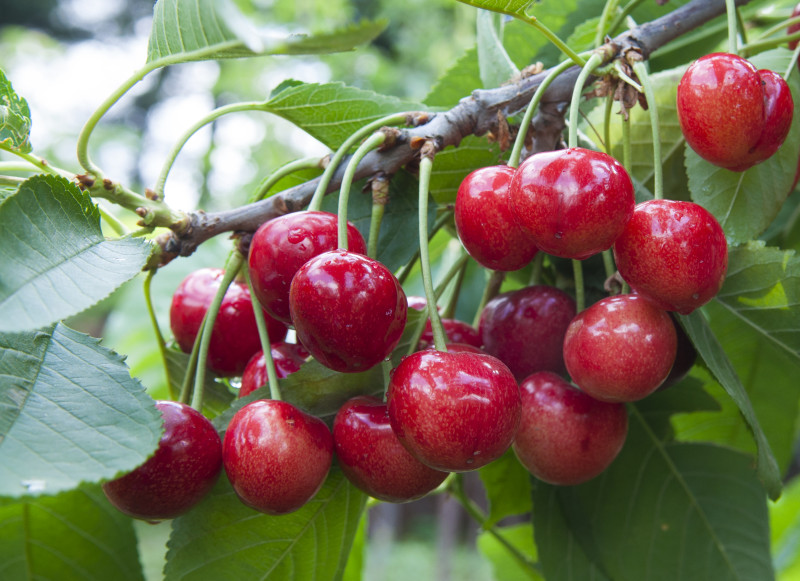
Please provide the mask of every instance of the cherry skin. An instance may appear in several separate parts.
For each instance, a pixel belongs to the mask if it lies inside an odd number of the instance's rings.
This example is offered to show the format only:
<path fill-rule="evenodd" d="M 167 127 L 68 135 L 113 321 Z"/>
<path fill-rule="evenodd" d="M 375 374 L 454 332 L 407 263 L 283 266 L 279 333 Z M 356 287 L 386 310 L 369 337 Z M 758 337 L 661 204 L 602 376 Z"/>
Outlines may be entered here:
<path fill-rule="evenodd" d="M 727 269 L 728 255 L 725 234 L 717 221 L 703 206 L 690 202 L 667 200 L 651 200 L 637 205 L 633 217 L 614 246 L 614 255 L 619 272 L 634 291 L 651 299 L 662 309 L 687 314 L 711 300 L 722 287 Z"/>
<path fill-rule="evenodd" d="M 323 365 L 340 372 L 357 372 L 367 370 L 387 358 L 399 341 L 405 326 L 407 314 L 407 299 L 401 286 L 392 273 L 379 262 L 362 255 L 339 249 L 316 256 L 297 271 L 290 288 L 290 310 L 299 342 Z"/>
<path fill-rule="evenodd" d="M 757 69 L 748 61 L 736 55 L 725 53 L 714 53 L 701 57 L 689 67 L 679 83 L 677 91 L 677 110 L 680 126 L 688 144 L 699 156 L 713 164 L 734 171 L 744 171 L 774 154 L 788 133 L 793 113 L 793 103 L 788 86 L 782 78 L 770 71 Z"/>
<path fill-rule="evenodd" d="M 698 354 L 690 339 L 682 327 L 677 321 L 672 313 L 670 313 L 673 324 L 676 331 L 677 341 L 677 347 L 675 360 L 669 374 L 660 387 L 659 385 L 658 391 L 665 389 L 679 382 L 684 379 L 696 362 Z"/>
<path fill-rule="evenodd" d="M 155 453 L 143 464 L 128 474 L 103 484 L 103 491 L 113 506 L 133 518 L 151 521 L 171 519 L 185 513 L 202 500 L 215 484 L 222 468 L 222 445 L 218 434 L 211 422 L 201 414 L 185 404 L 169 401 L 156 401 L 155 406 L 160 411 L 164 422 L 164 431 Z"/>
<path fill-rule="evenodd" d="M 481 265 L 492 270 L 509 271 L 517 270 L 527 265 L 538 251 L 534 242 L 518 225 L 510 205 L 509 186 L 516 170 L 508 166 L 491 166 L 478 169 L 470 173 L 460 184 L 455 203 L 454 216 L 457 233 L 466 251 Z"/>
<path fill-rule="evenodd" d="M 486 354 L 454 349 L 447 352 L 432 350 L 418 351 L 404 358 L 392 373 L 387 392 L 387 404 L 390 423 L 400 441 L 412 455 L 424 464 L 438 470 L 460 472 L 475 470 L 500 457 L 510 446 L 519 424 L 520 412 L 520 396 L 517 384 L 508 368 L 496 358 Z"/>
<path fill-rule="evenodd" d="M 276 374 L 279 379 L 287 377 L 294 372 L 298 371 L 309 355 L 308 351 L 300 344 L 280 342 L 271 344 L 271 354 L 276 370 Z M 244 397 L 259 388 L 268 384 L 268 378 L 263 350 L 261 350 L 252 356 L 243 373 L 238 397 Z"/>
<path fill-rule="evenodd" d="M 677 337 L 674 325 L 668 313 L 640 295 L 628 294 L 609 297 L 601 300 L 577 314 L 567 329 L 563 350 L 567 370 L 573 381 L 582 391 L 599 400 L 611 402 L 627 402 L 642 399 L 657 389 L 668 376 L 676 357 Z"/>
<path fill-rule="evenodd" d="M 215 321 L 207 357 L 207 367 L 222 376 L 237 376 L 241 374 L 252 355 L 260 349 L 260 341 L 249 289 L 244 283 L 234 281 L 229 287 L 224 297 Z M 215 268 L 205 268 L 190 273 L 181 283 L 173 295 L 170 312 L 170 326 L 176 341 L 183 352 L 190 353 L 205 315 L 219 287 L 225 271 Z M 264 313 L 271 341 L 280 341 L 287 335 L 287 326 Z"/>
<path fill-rule="evenodd" d="M 388 502 L 401 503 L 419 499 L 438 487 L 446 479 L 447 473 L 433 469 L 421 463 L 404 448 L 391 428 L 386 404 L 371 396 L 358 396 L 347 401 L 339 410 L 334 420 L 333 433 L 336 454 L 343 473 L 354 485 L 372 497 Z"/>
<path fill-rule="evenodd" d="M 482 340 L 477 329 L 465 322 L 454 319 L 440 319 L 446 336 L 446 340 L 455 343 L 462 343 L 471 345 L 477 348 L 482 347 Z M 423 349 L 433 345 L 434 340 L 431 322 L 428 320 L 420 337 L 419 348 Z"/>
<path fill-rule="evenodd" d="M 289 307 L 289 290 L 292 278 L 299 268 L 314 256 L 338 248 L 337 237 L 337 216 L 327 212 L 306 211 L 287 214 L 271 220 L 261 225 L 253 235 L 248 256 L 248 265 L 255 296 L 265 309 L 276 318 L 287 323 L 291 322 Z M 366 244 L 361 234 L 351 223 L 347 225 L 348 249 L 354 253 L 366 254 Z"/>
<path fill-rule="evenodd" d="M 588 481 L 603 472 L 612 462 L 622 449 L 627 435 L 628 421 L 624 404 L 603 402 L 595 399 L 577 389 L 559 376 L 550 372 L 538 372 L 525 379 L 520 385 L 522 401 L 522 420 L 513 447 L 518 459 L 534 476 L 548 483 L 558 485 L 575 485 Z"/>
<path fill-rule="evenodd" d="M 322 487 L 331 466 L 333 454 L 333 438 L 329 429 L 321 420 L 302 411 L 287 402 L 275 400 L 257 400 L 242 407 L 232 418 L 226 431 L 223 443 L 223 462 L 228 477 L 235 492 L 242 502 L 254 509 L 272 515 L 279 515 L 295 511 L 307 503 Z"/>
<path fill-rule="evenodd" d="M 540 250 L 562 258 L 583 259 L 610 248 L 630 218 L 635 204 L 633 184 L 628 174 L 618 161 L 604 153 L 578 148 L 540 153 L 531 156 L 520 165 L 509 187 L 512 208 L 522 229 L 528 233 Z"/>
<path fill-rule="evenodd" d="M 488 302 L 481 314 L 479 328 L 484 350 L 502 361 L 509 367 L 518 381 L 537 371 L 547 370 L 563 374 L 565 370 L 562 351 L 564 335 L 568 326 L 576 313 L 575 299 L 555 287 L 536 285 L 498 295 Z"/>

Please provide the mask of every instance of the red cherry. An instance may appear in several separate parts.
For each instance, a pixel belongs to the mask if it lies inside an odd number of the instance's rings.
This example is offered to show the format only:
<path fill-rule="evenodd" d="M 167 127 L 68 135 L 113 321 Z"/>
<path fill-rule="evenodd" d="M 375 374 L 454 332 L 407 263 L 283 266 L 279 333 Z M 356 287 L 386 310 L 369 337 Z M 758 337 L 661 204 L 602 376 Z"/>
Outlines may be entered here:
<path fill-rule="evenodd" d="M 520 228 L 511 209 L 509 191 L 509 185 L 516 170 L 508 166 L 492 166 L 478 169 L 469 174 L 459 186 L 455 204 L 454 216 L 457 233 L 465 249 L 479 264 L 490 269 L 504 271 L 518 270 L 528 264 L 537 252 L 536 245 L 527 233 Z"/>
<path fill-rule="evenodd" d="M 538 285 L 498 295 L 487 303 L 480 317 L 479 330 L 485 351 L 503 361 L 511 370 L 518 381 L 537 371 L 547 370 L 562 373 L 565 369 L 563 359 L 563 341 L 566 330 L 576 313 L 575 301 L 567 294 L 554 287 Z"/>
<path fill-rule="evenodd" d="M 460 472 L 475 470 L 500 457 L 510 446 L 519 424 L 520 406 L 519 388 L 508 368 L 497 359 L 486 354 L 463 351 L 441 352 L 433 350 L 424 350 L 405 357 L 392 373 L 387 393 L 387 407 L 392 428 L 403 445 L 421 462 L 438 470 Z"/>
<path fill-rule="evenodd" d="M 651 200 L 638 205 L 630 222 L 615 244 L 614 255 L 619 272 L 634 291 L 651 299 L 662 309 L 688 314 L 713 298 L 721 288 L 726 274 L 728 256 L 725 235 L 717 220 L 703 206 L 690 202 L 667 200 Z"/>
<path fill-rule="evenodd" d="M 207 366 L 220 375 L 229 376 L 241 375 L 250 357 L 260 349 L 260 341 L 249 290 L 245 284 L 235 280 L 229 287 L 224 297 L 214 325 L 207 358 Z M 191 351 L 203 319 L 219 287 L 225 271 L 214 268 L 205 268 L 193 272 L 184 279 L 173 295 L 170 312 L 170 325 L 175 339 L 182 351 L 187 353 Z M 265 314 L 270 341 L 281 341 L 287 335 L 287 326 Z"/>
<path fill-rule="evenodd" d="M 572 380 L 583 391 L 596 399 L 612 402 L 624 402 L 640 400 L 656 390 L 668 376 L 676 357 L 677 339 L 674 325 L 669 315 L 646 298 L 632 293 L 604 298 L 577 314 L 567 329 L 563 347 L 565 363 Z"/>
<path fill-rule="evenodd" d="M 271 344 L 271 354 L 276 370 L 276 374 L 279 379 L 287 377 L 294 372 L 298 371 L 309 355 L 308 351 L 300 344 L 279 342 Z M 268 379 L 263 349 L 252 356 L 243 373 L 238 397 L 244 397 L 268 383 Z"/>
<path fill-rule="evenodd" d="M 441 321 L 446 336 L 446 340 L 450 342 L 469 344 L 479 349 L 482 345 L 482 341 L 478 330 L 465 322 L 454 319 L 442 319 Z M 434 341 L 432 327 L 430 320 L 428 320 L 421 336 L 420 337 L 419 348 L 423 349 L 433 345 Z"/>
<path fill-rule="evenodd" d="M 333 453 L 333 440 L 330 430 L 321 420 L 302 411 L 287 402 L 275 400 L 256 400 L 239 409 L 229 423 L 223 442 L 223 462 L 228 477 L 235 492 L 242 502 L 254 509 L 272 515 L 285 514 L 299 509 L 317 493 L 323 484 L 331 466 Z"/>
<path fill-rule="evenodd" d="M 287 214 L 271 220 L 261 225 L 254 234 L 250 246 L 248 264 L 255 295 L 264 308 L 276 318 L 287 323 L 291 322 L 289 308 L 289 289 L 292 278 L 300 267 L 315 256 L 338 248 L 337 237 L 337 216 L 327 212 L 306 211 Z M 363 237 L 353 225 L 347 223 L 348 250 L 355 253 L 366 254 L 366 244 Z"/>
<path fill-rule="evenodd" d="M 343 472 L 353 484 L 371 496 L 387 502 L 401 503 L 415 500 L 424 496 L 441 484 L 447 476 L 446 472 L 435 470 L 421 463 L 404 448 L 391 428 L 386 404 L 371 396 L 359 396 L 349 400 L 341 407 L 334 420 L 333 431 L 336 454 Z"/>
<path fill-rule="evenodd" d="M 512 208 L 522 229 L 528 232 L 540 250 L 562 258 L 583 259 L 610 248 L 630 218 L 635 203 L 632 181 L 621 164 L 607 154 L 579 148 L 537 153 L 523 161 L 509 186 Z"/>
<path fill-rule="evenodd" d="M 618 455 L 626 439 L 628 423 L 625 404 L 601 402 L 580 391 L 555 374 L 548 372 L 540 372 L 530 376 L 520 384 L 523 411 L 521 423 L 513 447 L 520 462 L 534 475 L 541 480 L 555 485 L 576 485 L 594 478 L 606 469 Z"/>
<path fill-rule="evenodd" d="M 155 406 L 160 411 L 164 422 L 164 431 L 154 455 L 130 473 L 102 485 L 103 491 L 113 506 L 122 512 L 134 518 L 151 521 L 171 519 L 185 513 L 202 500 L 215 484 L 222 467 L 222 445 L 218 434 L 209 420 L 201 414 L 185 404 L 169 401 L 156 401 Z"/>
<path fill-rule="evenodd" d="M 342 250 L 337 250 L 316 256 L 297 271 L 290 288 L 290 312 L 295 325 L 298 339 L 311 354 L 325 366 L 340 372 L 356 372 L 368 369 L 386 359 L 398 343 L 405 326 L 407 314 L 407 299 L 399 282 L 387 268 L 377 261 L 362 255 Z"/>
<path fill-rule="evenodd" d="M 770 71 L 759 71 L 748 61 L 736 55 L 725 53 L 714 53 L 701 57 L 689 67 L 679 83 L 677 91 L 677 111 L 681 129 L 688 144 L 699 156 L 713 164 L 734 171 L 743 171 L 771 156 L 786 139 L 793 114 L 793 103 L 789 89 L 784 80 Z"/>

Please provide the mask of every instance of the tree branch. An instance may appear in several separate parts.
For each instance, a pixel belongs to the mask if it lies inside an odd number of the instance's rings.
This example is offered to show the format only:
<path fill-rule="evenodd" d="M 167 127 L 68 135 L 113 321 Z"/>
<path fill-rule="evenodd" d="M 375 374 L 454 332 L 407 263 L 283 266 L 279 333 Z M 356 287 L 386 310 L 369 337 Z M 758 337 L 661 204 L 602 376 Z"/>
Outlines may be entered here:
<path fill-rule="evenodd" d="M 392 148 L 370 152 L 357 167 L 355 181 L 381 173 L 391 175 L 414 160 L 420 152 L 413 146 L 422 140 L 435 139 L 440 149 L 450 146 L 457 147 L 463 138 L 471 135 L 482 136 L 496 128 L 498 117 L 505 118 L 524 109 L 547 71 L 493 89 L 477 90 L 448 111 L 431 115 L 428 123 L 402 131 Z M 153 267 L 165 264 L 177 256 L 189 256 L 203 242 L 224 232 L 236 232 L 243 240 L 243 247 L 248 245 L 250 236 L 262 223 L 284 214 L 300 210 L 307 205 L 315 189 L 317 180 L 311 180 L 262 201 L 224 211 L 209 213 L 200 211 L 188 213 L 188 227 L 183 222 L 181 230 L 164 233 L 156 239 L 161 251 L 155 254 Z M 656 50 L 688 32 L 725 13 L 725 0 L 695 0 L 662 17 L 621 34 L 599 49 L 604 52 L 604 65 L 631 52 L 636 51 L 646 59 Z M 564 126 L 563 114 L 570 99 L 579 71 L 578 67 L 572 67 L 558 77 L 544 94 L 539 113 L 534 120 L 533 152 L 556 149 Z M 338 190 L 347 164 L 344 159 L 331 181 L 327 191 Z M 746 5 L 751 0 L 736 0 L 737 5 Z"/>

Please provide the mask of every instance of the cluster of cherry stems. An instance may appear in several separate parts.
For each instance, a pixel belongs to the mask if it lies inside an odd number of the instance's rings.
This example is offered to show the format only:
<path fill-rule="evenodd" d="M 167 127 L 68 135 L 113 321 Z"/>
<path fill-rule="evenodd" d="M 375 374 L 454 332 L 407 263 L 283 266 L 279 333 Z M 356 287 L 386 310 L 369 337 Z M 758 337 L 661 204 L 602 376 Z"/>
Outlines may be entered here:
<path fill-rule="evenodd" d="M 235 492 L 247 506 L 274 516 L 299 509 L 319 492 L 335 456 L 346 477 L 372 497 L 392 503 L 419 499 L 440 486 L 448 474 L 480 469 L 512 448 L 520 462 L 537 478 L 558 485 L 575 485 L 595 477 L 608 467 L 623 447 L 629 426 L 625 403 L 636 401 L 683 378 L 697 355 L 671 311 L 687 315 L 713 298 L 722 287 L 727 267 L 727 243 L 721 226 L 709 212 L 696 203 L 659 198 L 635 205 L 633 184 L 623 165 L 607 154 L 577 147 L 571 130 L 569 149 L 533 154 L 517 167 L 505 165 L 476 169 L 461 182 L 455 205 L 455 226 L 464 249 L 480 265 L 495 271 L 514 271 L 527 266 L 538 252 L 579 261 L 612 248 L 617 270 L 632 292 L 604 298 L 587 308 L 556 287 L 536 285 L 498 295 L 484 304 L 478 329 L 454 319 L 439 320 L 426 263 L 422 266 L 427 298 L 406 296 L 400 283 L 386 267 L 368 256 L 364 237 L 343 217 L 313 209 L 280 217 L 263 224 L 252 238 L 244 282 L 232 280 L 242 261 L 229 272 L 206 268 L 188 275 L 173 296 L 170 317 L 175 340 L 184 352 L 193 352 L 221 284 L 225 289 L 205 347 L 207 367 L 222 376 L 242 376 L 241 397 L 269 383 L 272 398 L 252 401 L 235 412 L 222 441 L 211 423 L 191 406 L 171 401 L 157 401 L 166 429 L 154 456 L 133 472 L 103 485 L 107 496 L 124 513 L 146 520 L 171 519 L 189 510 L 210 491 L 223 467 Z M 740 173 L 775 154 L 788 133 L 794 106 L 785 79 L 730 53 L 714 53 L 696 60 L 681 79 L 676 96 L 679 120 L 688 145 L 711 164 Z M 301 368 L 309 356 L 339 373 L 361 372 L 387 361 L 404 333 L 408 308 L 426 311 L 431 317 L 417 349 L 390 372 L 384 401 L 371 396 L 356 396 L 341 407 L 330 430 L 323 421 L 282 400 L 276 382 Z M 431 159 L 423 157 L 421 168 L 421 208 L 426 194 Z M 284 343 L 289 325 L 296 330 L 297 343 Z M 428 227 L 421 223 L 423 248 Z M 253 309 L 252 292 L 261 308 Z"/>

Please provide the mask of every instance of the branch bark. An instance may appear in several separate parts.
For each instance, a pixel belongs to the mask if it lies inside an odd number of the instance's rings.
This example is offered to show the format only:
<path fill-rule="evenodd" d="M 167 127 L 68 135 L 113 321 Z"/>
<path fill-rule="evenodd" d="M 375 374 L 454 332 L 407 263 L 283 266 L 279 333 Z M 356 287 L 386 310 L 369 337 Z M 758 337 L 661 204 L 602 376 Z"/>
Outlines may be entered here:
<path fill-rule="evenodd" d="M 457 147 L 463 138 L 470 135 L 482 136 L 496 128 L 498 117 L 505 118 L 524 109 L 548 71 L 546 71 L 494 89 L 476 90 L 448 111 L 432 115 L 426 124 L 403 130 L 392 148 L 370 152 L 357 167 L 355 181 L 381 173 L 391 175 L 414 160 L 420 152 L 411 145 L 422 139 L 435 139 L 440 149 L 450 146 Z M 317 180 L 311 180 L 262 201 L 224 211 L 209 213 L 200 211 L 187 214 L 188 224 L 184 222 L 179 230 L 167 232 L 156 238 L 161 250 L 154 257 L 158 263 L 150 266 L 164 265 L 177 256 L 189 256 L 203 242 L 222 233 L 233 232 L 243 239 L 243 247 L 247 246 L 250 234 L 266 221 L 284 214 L 300 210 L 307 205 L 315 189 Z M 695 0 L 662 17 L 621 34 L 600 48 L 606 56 L 605 64 L 634 50 L 646 59 L 657 49 L 725 13 L 725 0 Z M 533 151 L 556 149 L 563 127 L 563 114 L 570 99 L 579 71 L 578 66 L 567 70 L 554 81 L 543 96 L 539 113 L 534 120 L 534 134 Z M 339 189 L 346 164 L 345 159 L 331 180 L 328 192 Z M 747 4 L 751 0 L 735 0 L 738 6 Z"/>

